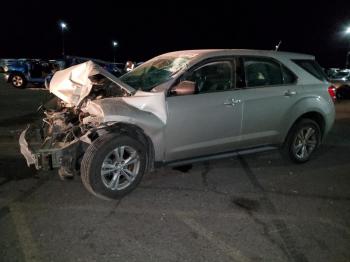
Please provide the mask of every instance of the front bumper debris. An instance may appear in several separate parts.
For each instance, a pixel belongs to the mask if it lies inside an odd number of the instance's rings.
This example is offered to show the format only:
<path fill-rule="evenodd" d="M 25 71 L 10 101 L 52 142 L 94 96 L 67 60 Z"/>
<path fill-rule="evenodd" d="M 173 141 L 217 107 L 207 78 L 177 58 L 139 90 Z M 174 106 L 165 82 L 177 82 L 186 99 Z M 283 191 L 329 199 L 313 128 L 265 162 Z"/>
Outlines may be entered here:
<path fill-rule="evenodd" d="M 40 141 L 40 129 L 35 129 L 31 130 L 29 126 L 21 133 L 19 140 L 20 150 L 22 154 L 25 158 L 28 166 L 35 165 L 36 170 L 49 170 L 63 166 L 70 167 L 74 167 L 81 148 L 83 142 L 78 139 L 66 144 L 61 147 L 51 147 L 47 145 L 47 143 Z"/>
<path fill-rule="evenodd" d="M 19 138 L 19 142 L 20 150 L 21 153 L 25 158 L 28 166 L 35 164 L 36 168 L 39 169 L 38 159 L 36 155 L 30 150 L 27 142 L 25 137 L 26 135 L 26 133 L 29 128 L 29 125 L 21 134 Z"/>

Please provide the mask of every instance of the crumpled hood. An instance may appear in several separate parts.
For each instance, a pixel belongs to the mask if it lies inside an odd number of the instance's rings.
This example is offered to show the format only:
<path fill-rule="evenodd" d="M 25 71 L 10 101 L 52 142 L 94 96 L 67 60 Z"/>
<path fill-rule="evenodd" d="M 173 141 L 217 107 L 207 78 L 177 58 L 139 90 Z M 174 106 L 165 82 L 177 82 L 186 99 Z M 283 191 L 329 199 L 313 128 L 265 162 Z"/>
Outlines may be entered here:
<path fill-rule="evenodd" d="M 116 77 L 98 65 L 91 61 L 90 61 L 70 67 L 64 70 L 57 71 L 53 76 L 50 82 L 50 92 L 54 94 L 61 99 L 70 106 L 75 106 L 79 105 L 84 98 L 89 95 L 93 85 L 89 77 L 95 75 L 100 74 L 104 76 L 110 80 L 114 82 L 128 93 L 133 94 L 136 90 L 121 81 Z"/>

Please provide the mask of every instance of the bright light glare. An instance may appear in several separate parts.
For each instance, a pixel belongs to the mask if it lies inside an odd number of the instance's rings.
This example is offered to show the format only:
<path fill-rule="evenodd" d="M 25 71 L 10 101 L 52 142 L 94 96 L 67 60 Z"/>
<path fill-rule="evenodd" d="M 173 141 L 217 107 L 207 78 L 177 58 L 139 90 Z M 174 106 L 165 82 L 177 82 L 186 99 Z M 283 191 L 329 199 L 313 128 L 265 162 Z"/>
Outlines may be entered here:
<path fill-rule="evenodd" d="M 118 42 L 114 41 L 112 42 L 113 46 L 114 47 L 118 46 Z"/>
<path fill-rule="evenodd" d="M 345 32 L 346 34 L 350 34 L 350 26 L 348 27 L 347 28 Z"/>
<path fill-rule="evenodd" d="M 62 29 L 66 29 L 67 28 L 67 24 L 63 22 L 61 22 L 60 25 Z"/>

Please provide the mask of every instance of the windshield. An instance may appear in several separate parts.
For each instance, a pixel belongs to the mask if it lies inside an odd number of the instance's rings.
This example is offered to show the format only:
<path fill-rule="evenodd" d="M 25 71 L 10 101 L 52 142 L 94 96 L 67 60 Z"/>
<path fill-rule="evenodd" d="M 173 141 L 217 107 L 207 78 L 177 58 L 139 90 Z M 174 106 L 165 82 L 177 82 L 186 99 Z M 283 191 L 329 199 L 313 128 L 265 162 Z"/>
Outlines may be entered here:
<path fill-rule="evenodd" d="M 166 56 L 163 56 L 152 59 L 126 74 L 119 78 L 121 80 L 135 89 L 140 89 L 143 91 L 150 91 L 154 87 L 169 80 L 171 77 L 185 67 L 190 59 L 189 57 L 180 57 L 178 56 L 174 57 Z"/>

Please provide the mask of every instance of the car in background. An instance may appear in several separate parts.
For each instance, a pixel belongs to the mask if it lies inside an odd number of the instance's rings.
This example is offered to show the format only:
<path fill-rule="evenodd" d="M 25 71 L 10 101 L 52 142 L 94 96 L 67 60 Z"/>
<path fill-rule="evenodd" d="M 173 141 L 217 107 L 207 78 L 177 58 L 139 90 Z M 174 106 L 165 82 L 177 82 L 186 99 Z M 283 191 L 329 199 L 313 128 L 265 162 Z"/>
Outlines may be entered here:
<path fill-rule="evenodd" d="M 6 81 L 10 83 L 17 88 L 25 88 L 28 83 L 38 85 L 42 85 L 44 82 L 47 75 L 51 74 L 56 71 L 61 69 L 62 66 L 61 63 L 56 60 L 27 59 L 21 59 L 14 61 L 4 67 L 4 76 Z"/>
<path fill-rule="evenodd" d="M 33 125 L 22 132 L 19 139 L 21 151 L 28 164 L 40 169 L 58 168 L 61 177 L 80 176 L 86 189 L 100 198 L 119 198 L 136 188 L 144 174 L 161 165 L 180 165 L 243 154 L 254 153 L 278 148 L 295 163 L 303 163 L 309 160 L 333 125 L 335 117 L 332 88 L 314 56 L 294 53 L 254 50 L 190 50 L 168 53 L 156 57 L 118 78 L 91 61 L 56 72 L 50 83 L 50 92 L 56 96 L 59 102 L 58 108 L 47 108 L 37 128 Z"/>
<path fill-rule="evenodd" d="M 91 61 L 100 66 L 110 73 L 117 77 L 119 77 L 126 73 L 125 69 L 124 68 L 125 65 L 122 63 L 114 63 L 106 61 L 100 59 L 84 57 L 74 56 L 65 56 L 65 58 L 61 60 L 60 61 L 61 68 L 58 70 L 60 70 L 79 64 L 86 62 Z M 45 78 L 44 83 L 46 89 L 49 89 L 50 82 L 53 76 L 54 72 L 52 74 L 48 74 Z"/>
<path fill-rule="evenodd" d="M 13 64 L 15 64 L 19 61 L 24 61 L 28 60 L 26 58 L 14 59 L 10 58 L 12 59 L 0 59 L 0 73 L 5 73 L 7 67 Z"/>
<path fill-rule="evenodd" d="M 83 63 L 89 61 L 91 61 L 105 69 L 112 74 L 118 77 L 124 74 L 125 72 L 123 63 L 115 63 L 106 61 L 99 59 L 86 57 L 72 56 L 66 56 L 64 60 L 65 62 L 65 68 L 67 68 L 71 66 Z"/>
<path fill-rule="evenodd" d="M 329 77 L 329 82 L 332 83 L 335 88 L 335 91 L 337 99 L 350 99 L 350 70 L 348 69 L 342 69 L 344 70 L 339 70 L 331 75 Z"/>
<path fill-rule="evenodd" d="M 329 69 L 324 69 L 324 71 L 328 77 L 329 78 L 333 78 L 334 75 L 338 73 L 341 69 L 337 68 L 327 68 Z"/>

